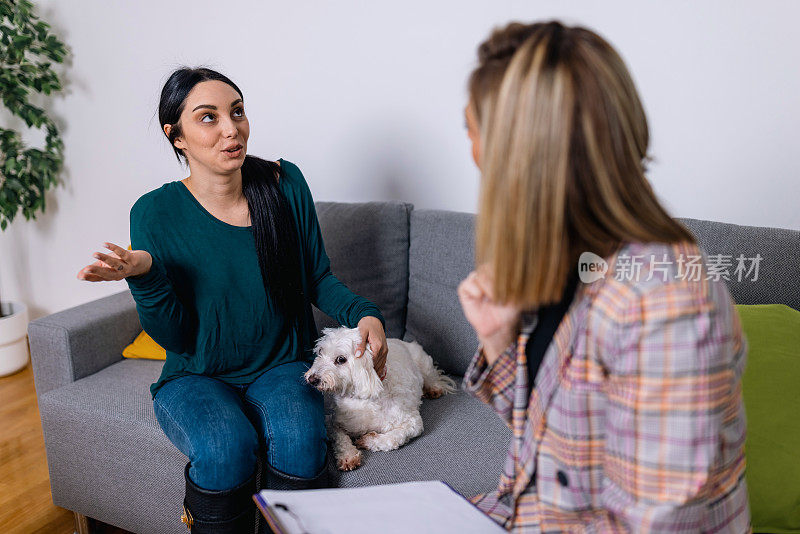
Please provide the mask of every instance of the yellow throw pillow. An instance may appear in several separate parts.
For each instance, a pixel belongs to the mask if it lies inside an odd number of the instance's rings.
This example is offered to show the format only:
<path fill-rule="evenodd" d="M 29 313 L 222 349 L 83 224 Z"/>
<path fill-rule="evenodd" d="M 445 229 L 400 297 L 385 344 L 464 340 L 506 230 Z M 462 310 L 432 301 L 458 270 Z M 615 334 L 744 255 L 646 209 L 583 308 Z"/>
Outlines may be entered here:
<path fill-rule="evenodd" d="M 136 338 L 133 343 L 127 346 L 123 351 L 122 356 L 128 358 L 151 359 L 162 360 L 166 360 L 166 350 L 159 345 L 143 330 Z M 132 250 L 131 245 L 129 245 L 127 250 Z"/>
<path fill-rule="evenodd" d="M 124 349 L 122 355 L 127 358 L 166 360 L 166 350 L 159 345 L 143 330 L 133 342 Z"/>

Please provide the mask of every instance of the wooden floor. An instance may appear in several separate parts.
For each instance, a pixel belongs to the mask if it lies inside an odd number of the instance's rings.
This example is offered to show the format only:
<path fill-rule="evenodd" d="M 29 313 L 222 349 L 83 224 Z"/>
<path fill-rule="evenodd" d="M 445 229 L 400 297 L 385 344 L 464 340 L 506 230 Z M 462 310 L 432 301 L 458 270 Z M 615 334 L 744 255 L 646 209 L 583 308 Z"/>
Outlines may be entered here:
<path fill-rule="evenodd" d="M 12 375 L 0 378 L 0 533 L 5 534 L 72 534 L 75 530 L 74 516 L 72 512 L 54 505 L 51 496 L 47 463 L 32 370 L 29 362 L 24 369 Z M 127 534 L 127 531 L 99 523 L 90 522 L 92 533 Z"/>

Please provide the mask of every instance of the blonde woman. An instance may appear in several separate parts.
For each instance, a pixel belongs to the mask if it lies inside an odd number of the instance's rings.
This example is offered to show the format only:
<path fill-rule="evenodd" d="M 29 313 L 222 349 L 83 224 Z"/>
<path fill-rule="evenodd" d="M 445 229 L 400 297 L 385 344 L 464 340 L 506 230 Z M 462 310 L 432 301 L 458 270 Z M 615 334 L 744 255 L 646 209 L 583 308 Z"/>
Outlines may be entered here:
<path fill-rule="evenodd" d="M 513 436 L 497 491 L 473 497 L 475 505 L 513 532 L 751 532 L 745 477 L 745 416 L 741 394 L 741 376 L 746 360 L 746 344 L 726 284 L 707 276 L 703 254 L 690 233 L 666 213 L 647 183 L 644 166 L 649 141 L 646 117 L 630 76 L 620 57 L 606 41 L 587 29 L 552 22 L 526 25 L 514 23 L 495 31 L 478 49 L 479 64 L 470 77 L 466 119 L 474 157 L 482 175 L 476 230 L 476 269 L 457 288 L 464 313 L 476 331 L 481 344 L 465 376 L 465 388 L 495 410 L 511 428 Z"/>

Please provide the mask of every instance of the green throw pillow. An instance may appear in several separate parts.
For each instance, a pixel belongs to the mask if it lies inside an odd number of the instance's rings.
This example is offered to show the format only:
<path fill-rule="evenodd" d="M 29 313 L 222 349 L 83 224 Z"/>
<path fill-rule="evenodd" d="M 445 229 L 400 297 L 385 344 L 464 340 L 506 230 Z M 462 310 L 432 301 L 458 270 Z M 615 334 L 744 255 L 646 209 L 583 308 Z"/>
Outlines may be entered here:
<path fill-rule="evenodd" d="M 752 522 L 754 532 L 784 533 L 800 533 L 800 312 L 786 305 L 736 305 L 749 348 L 742 387 L 747 420 L 746 455 L 746 473 Z"/>

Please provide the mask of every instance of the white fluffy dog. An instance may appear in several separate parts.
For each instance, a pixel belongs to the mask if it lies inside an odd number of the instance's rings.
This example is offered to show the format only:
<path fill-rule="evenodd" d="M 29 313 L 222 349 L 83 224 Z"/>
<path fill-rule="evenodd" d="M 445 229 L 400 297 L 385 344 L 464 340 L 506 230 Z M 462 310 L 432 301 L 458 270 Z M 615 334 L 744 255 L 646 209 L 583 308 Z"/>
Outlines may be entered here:
<path fill-rule="evenodd" d="M 360 358 L 355 358 L 355 352 L 361 341 L 359 329 L 342 327 L 324 329 L 314 348 L 315 360 L 305 375 L 306 382 L 322 391 L 333 393 L 335 411 L 328 427 L 334 441 L 334 452 L 339 470 L 351 470 L 361 466 L 361 453 L 353 444 L 351 436 L 357 438 L 356 443 L 358 447 L 374 451 L 387 451 L 396 449 L 423 432 L 423 423 L 419 410 L 423 393 L 429 398 L 437 398 L 444 394 L 456 391 L 457 384 L 435 367 L 432 359 L 418 343 L 387 338 L 388 349 L 383 382 L 373 368 L 373 355 L 369 346 Z"/>

